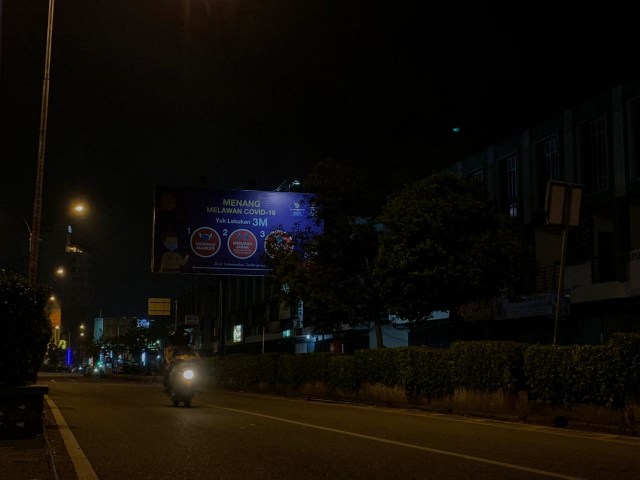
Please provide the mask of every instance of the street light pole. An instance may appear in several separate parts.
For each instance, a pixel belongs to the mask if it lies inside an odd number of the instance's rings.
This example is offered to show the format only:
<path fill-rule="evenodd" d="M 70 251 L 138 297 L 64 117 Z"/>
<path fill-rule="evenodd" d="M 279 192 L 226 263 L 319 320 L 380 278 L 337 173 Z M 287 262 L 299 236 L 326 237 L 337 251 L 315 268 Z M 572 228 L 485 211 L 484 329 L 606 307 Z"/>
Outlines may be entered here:
<path fill-rule="evenodd" d="M 42 100 L 40 121 L 39 144 L 37 162 L 35 191 L 33 208 L 32 227 L 30 231 L 29 279 L 31 284 L 35 286 L 37 279 L 40 229 L 42 208 L 42 190 L 44 170 L 44 155 L 45 151 L 48 109 L 50 67 L 52 35 L 55 0 L 49 0 L 49 4 L 47 30 L 44 73 L 42 91 Z"/>

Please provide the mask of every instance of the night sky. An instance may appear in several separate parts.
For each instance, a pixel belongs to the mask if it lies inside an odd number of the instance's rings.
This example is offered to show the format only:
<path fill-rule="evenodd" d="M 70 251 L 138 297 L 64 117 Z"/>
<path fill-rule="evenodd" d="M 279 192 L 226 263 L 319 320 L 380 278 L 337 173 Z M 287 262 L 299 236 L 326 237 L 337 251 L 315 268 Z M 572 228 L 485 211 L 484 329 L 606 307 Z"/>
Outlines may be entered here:
<path fill-rule="evenodd" d="M 284 180 L 303 179 L 316 161 L 329 157 L 380 176 L 389 175 L 390 164 L 395 174 L 414 179 L 444 165 L 449 155 L 473 151 L 497 141 L 638 74 L 635 30 L 624 22 L 633 16 L 608 4 L 609 12 L 577 12 L 576 2 L 534 2 L 504 9 L 481 2 L 451 3 L 451 7 L 436 7 L 424 2 L 391 2 L 287 0 L 56 0 L 43 195 L 43 225 L 66 222 L 66 204 L 81 195 L 91 204 L 91 215 L 76 226 L 75 241 L 94 253 L 98 269 L 98 306 L 105 316 L 145 316 L 148 297 L 177 296 L 189 279 L 150 274 L 153 192 L 156 185 L 273 190 Z M 2 0 L 0 67 L 0 159 L 0 268 L 24 269 L 27 260 L 18 258 L 29 236 L 25 221 L 31 222 L 37 156 L 48 0 Z"/>

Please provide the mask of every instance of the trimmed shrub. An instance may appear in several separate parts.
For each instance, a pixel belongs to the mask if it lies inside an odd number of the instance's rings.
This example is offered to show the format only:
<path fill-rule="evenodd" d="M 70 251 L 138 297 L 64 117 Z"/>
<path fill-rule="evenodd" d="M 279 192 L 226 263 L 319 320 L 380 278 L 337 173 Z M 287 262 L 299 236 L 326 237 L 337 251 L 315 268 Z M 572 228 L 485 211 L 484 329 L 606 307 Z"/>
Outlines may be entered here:
<path fill-rule="evenodd" d="M 370 350 L 364 349 L 355 351 L 354 355 L 356 363 L 356 368 L 363 382 L 374 384 L 380 384 L 386 387 L 404 386 L 401 359 L 404 352 L 400 353 L 403 348 L 397 349 L 382 349 Z"/>
<path fill-rule="evenodd" d="M 449 349 L 452 365 L 452 382 L 458 388 L 464 388 L 481 392 L 493 392 L 501 389 L 508 392 L 515 392 L 525 387 L 524 374 L 524 353 L 529 345 L 515 342 L 485 341 L 476 341 L 472 342 L 455 342 Z"/>
<path fill-rule="evenodd" d="M 423 398 L 431 400 L 444 398 L 453 394 L 454 390 L 451 375 L 451 371 L 450 358 L 447 350 L 428 347 L 414 347 L 408 350 L 408 359 L 411 366 L 411 374 L 406 385 L 406 391 L 409 397 Z"/>
<path fill-rule="evenodd" d="M 529 386 L 530 398 L 541 403 L 566 407 L 576 404 L 589 404 L 618 408 L 624 405 L 624 383 L 621 373 L 624 369 L 610 346 L 574 345 L 576 346 L 533 346 L 526 350 L 524 368 Z"/>
<path fill-rule="evenodd" d="M 617 333 L 613 334 L 609 342 L 612 349 L 612 354 L 616 357 L 619 364 L 623 366 L 621 373 L 627 396 L 632 399 L 640 400 L 640 333 Z"/>
<path fill-rule="evenodd" d="M 355 366 L 355 360 L 353 356 L 349 355 L 334 355 L 329 358 L 327 373 L 327 385 L 332 391 L 337 390 L 347 391 L 356 393 L 359 389 L 360 383 Z"/>
<path fill-rule="evenodd" d="M 20 386 L 35 383 L 43 361 L 52 332 L 50 320 L 46 310 L 48 298 L 48 293 L 45 288 L 33 286 L 24 276 L 1 269 L 0 277 L 0 386 Z"/>

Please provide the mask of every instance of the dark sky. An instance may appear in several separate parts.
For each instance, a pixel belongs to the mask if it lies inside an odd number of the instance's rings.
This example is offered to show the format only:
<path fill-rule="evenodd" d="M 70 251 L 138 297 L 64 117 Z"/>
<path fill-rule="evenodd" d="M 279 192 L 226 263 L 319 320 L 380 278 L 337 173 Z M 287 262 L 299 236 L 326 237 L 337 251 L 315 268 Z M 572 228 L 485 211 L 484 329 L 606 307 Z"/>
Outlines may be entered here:
<path fill-rule="evenodd" d="M 275 189 L 283 180 L 302 179 L 316 161 L 328 156 L 385 176 L 391 164 L 394 174 L 415 178 L 443 165 L 443 154 L 434 157 L 433 150 L 462 151 L 487 145 L 637 74 L 635 30 L 624 22 L 632 15 L 611 3 L 595 12 L 578 11 L 577 2 L 534 2 L 505 9 L 485 2 L 451 2 L 451 7 L 434 7 L 428 2 L 398 2 L 286 0 L 56 0 L 43 195 L 43 224 L 64 222 L 67 201 L 84 195 L 92 206 L 91 215 L 76 227 L 76 238 L 96 256 L 99 279 L 98 303 L 105 316 L 145 315 L 147 297 L 178 295 L 186 281 L 150 274 L 150 254 L 153 192 L 156 185 Z M 0 160 L 0 267 L 18 268 L 27 264 L 18 258 L 28 234 L 24 219 L 32 219 L 48 0 L 2 0 L 0 67 Z M 455 125 L 462 129 L 460 135 L 450 133 Z"/>

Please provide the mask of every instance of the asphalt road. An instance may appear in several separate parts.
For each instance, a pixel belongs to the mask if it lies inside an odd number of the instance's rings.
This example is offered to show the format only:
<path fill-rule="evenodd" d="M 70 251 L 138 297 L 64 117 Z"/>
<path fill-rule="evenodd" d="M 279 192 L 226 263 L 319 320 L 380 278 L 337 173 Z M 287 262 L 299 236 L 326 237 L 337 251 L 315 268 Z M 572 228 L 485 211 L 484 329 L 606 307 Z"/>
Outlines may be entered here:
<path fill-rule="evenodd" d="M 191 408 L 174 407 L 159 385 L 72 376 L 44 377 L 40 382 L 49 385 L 49 400 L 61 423 L 60 431 L 66 434 L 71 455 L 79 480 L 144 479 L 253 479 L 387 479 L 565 479 L 620 480 L 640 478 L 640 438 L 586 432 L 429 413 L 421 411 L 289 398 L 240 392 L 208 391 L 195 397 Z"/>

